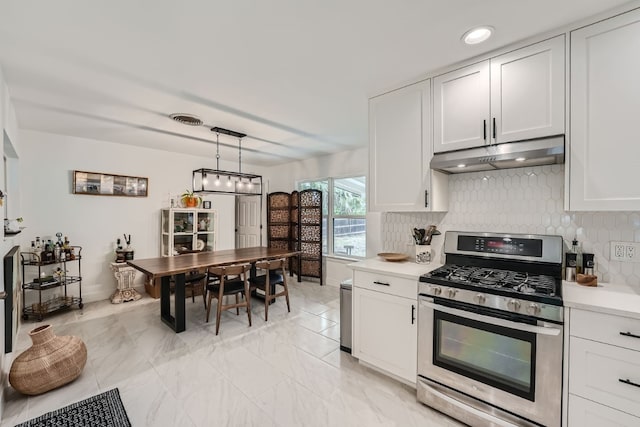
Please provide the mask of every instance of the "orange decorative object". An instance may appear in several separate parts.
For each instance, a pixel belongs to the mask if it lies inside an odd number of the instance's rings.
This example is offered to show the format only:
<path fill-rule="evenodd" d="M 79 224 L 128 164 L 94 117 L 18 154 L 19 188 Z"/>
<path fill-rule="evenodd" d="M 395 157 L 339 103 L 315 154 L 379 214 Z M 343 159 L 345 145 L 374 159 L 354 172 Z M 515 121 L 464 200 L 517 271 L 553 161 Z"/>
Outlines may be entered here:
<path fill-rule="evenodd" d="M 197 207 L 198 203 L 198 198 L 194 197 L 187 197 L 183 199 L 186 207 L 194 208 Z"/>
<path fill-rule="evenodd" d="M 71 336 L 56 336 L 53 332 L 51 325 L 43 325 L 29 332 L 33 345 L 18 356 L 14 361 L 10 369 L 9 380 L 12 387 L 21 393 L 29 395 L 37 395 L 62 386 L 76 379 L 81 373 L 86 363 L 87 351 L 85 344 L 79 337 Z"/>

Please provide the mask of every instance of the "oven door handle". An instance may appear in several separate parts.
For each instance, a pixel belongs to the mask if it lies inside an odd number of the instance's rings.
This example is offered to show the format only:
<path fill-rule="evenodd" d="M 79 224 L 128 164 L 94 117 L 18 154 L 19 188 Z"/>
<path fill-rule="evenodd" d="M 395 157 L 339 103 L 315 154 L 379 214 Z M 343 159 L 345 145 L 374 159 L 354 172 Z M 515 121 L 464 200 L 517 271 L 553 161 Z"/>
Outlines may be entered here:
<path fill-rule="evenodd" d="M 428 308 L 474 320 L 528 332 L 545 335 L 554 336 L 560 335 L 561 329 L 546 325 L 542 326 L 531 325 L 524 323 L 515 322 L 490 316 L 487 316 L 437 304 L 421 299 L 419 304 Z"/>

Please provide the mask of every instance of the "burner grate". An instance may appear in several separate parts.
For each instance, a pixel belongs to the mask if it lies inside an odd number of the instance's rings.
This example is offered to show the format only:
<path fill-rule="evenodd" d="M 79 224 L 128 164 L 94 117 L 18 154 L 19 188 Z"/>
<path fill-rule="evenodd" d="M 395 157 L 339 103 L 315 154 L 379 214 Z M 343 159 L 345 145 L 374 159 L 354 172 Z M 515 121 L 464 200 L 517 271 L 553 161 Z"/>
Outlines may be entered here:
<path fill-rule="evenodd" d="M 447 264 L 431 272 L 429 276 L 433 278 L 438 278 L 449 282 L 453 285 L 457 283 L 480 288 L 491 288 L 500 289 L 523 294 L 535 294 L 547 296 L 556 296 L 557 281 L 551 276 L 530 274 L 524 272 L 469 266 L 463 266 L 452 264 Z"/>

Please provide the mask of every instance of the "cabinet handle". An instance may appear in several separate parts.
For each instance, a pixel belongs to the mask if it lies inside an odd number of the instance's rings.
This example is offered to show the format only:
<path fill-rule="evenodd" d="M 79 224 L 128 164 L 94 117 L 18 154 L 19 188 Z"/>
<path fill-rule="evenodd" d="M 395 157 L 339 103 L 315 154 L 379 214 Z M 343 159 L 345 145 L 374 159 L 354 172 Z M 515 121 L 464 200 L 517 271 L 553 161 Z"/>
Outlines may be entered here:
<path fill-rule="evenodd" d="M 412 304 L 411 319 L 411 324 L 413 325 L 415 322 L 415 307 L 416 309 L 415 305 Z"/>
<path fill-rule="evenodd" d="M 390 286 L 390 284 L 388 283 L 378 281 L 374 281 L 373 283 L 379 285 L 386 286 Z"/>
<path fill-rule="evenodd" d="M 428 190 L 425 190 L 425 207 L 426 209 L 429 205 L 429 197 Z"/>
<path fill-rule="evenodd" d="M 495 141 L 497 132 L 496 129 L 496 119 L 494 116 L 493 121 L 493 138 Z"/>
<path fill-rule="evenodd" d="M 631 381 L 628 379 L 619 379 L 619 382 L 634 386 L 640 388 L 640 384 L 635 383 Z"/>
<path fill-rule="evenodd" d="M 487 137 L 487 131 L 486 120 L 483 120 L 483 138 L 486 143 Z"/>
<path fill-rule="evenodd" d="M 629 337 L 638 338 L 640 339 L 640 336 L 638 335 L 633 334 L 630 332 L 619 332 L 620 334 L 621 335 Z"/>

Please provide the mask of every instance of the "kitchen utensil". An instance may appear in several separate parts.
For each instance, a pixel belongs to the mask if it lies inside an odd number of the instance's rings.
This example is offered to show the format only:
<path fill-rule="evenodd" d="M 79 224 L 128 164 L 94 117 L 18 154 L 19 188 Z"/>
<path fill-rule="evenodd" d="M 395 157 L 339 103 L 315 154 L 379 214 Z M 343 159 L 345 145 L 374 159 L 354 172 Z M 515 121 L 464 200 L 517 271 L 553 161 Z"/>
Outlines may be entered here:
<path fill-rule="evenodd" d="M 435 225 L 430 225 L 427 230 L 425 238 L 423 244 L 429 245 L 431 244 L 432 236 L 441 234 L 437 229 Z"/>

